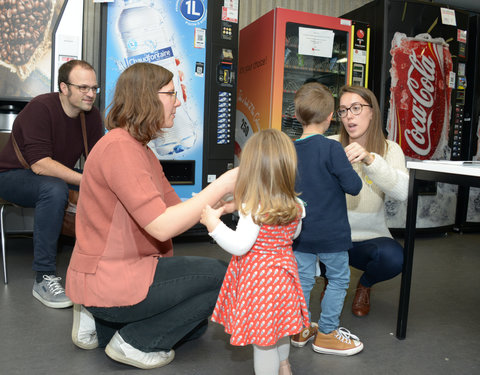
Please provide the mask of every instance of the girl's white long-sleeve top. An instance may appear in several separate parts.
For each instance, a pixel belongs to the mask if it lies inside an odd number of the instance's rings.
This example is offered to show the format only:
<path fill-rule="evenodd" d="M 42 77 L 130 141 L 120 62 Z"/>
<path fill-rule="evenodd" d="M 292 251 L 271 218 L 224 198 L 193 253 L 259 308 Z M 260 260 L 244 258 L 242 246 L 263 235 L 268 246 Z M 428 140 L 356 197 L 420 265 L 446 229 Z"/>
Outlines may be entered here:
<path fill-rule="evenodd" d="M 210 233 L 209 234 L 217 243 L 222 248 L 233 255 L 240 256 L 246 254 L 254 244 L 260 230 L 260 225 L 254 223 L 253 219 L 251 214 L 244 215 L 240 213 L 238 223 L 235 230 L 231 229 L 222 222 Z M 301 231 L 302 221 L 300 220 L 295 233 L 294 238 L 298 237 Z M 302 202 L 302 220 L 305 216 L 305 208 Z"/>

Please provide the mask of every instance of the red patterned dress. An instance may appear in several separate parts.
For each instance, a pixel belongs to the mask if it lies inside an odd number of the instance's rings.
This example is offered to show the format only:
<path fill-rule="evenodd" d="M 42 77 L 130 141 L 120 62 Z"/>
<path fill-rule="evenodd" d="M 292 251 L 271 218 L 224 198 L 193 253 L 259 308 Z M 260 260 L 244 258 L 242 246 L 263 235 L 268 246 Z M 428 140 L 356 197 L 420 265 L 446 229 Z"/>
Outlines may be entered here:
<path fill-rule="evenodd" d="M 274 345 L 280 338 L 298 333 L 304 327 L 309 325 L 308 312 L 299 279 L 296 261 L 292 251 L 292 242 L 299 220 L 295 220 L 289 224 L 281 226 L 273 225 L 262 225 L 258 236 L 251 250 L 241 256 L 233 255 L 226 273 L 212 317 L 212 321 L 222 324 L 231 336 L 230 344 L 240 346 L 255 344 L 261 346 L 267 346 Z"/>

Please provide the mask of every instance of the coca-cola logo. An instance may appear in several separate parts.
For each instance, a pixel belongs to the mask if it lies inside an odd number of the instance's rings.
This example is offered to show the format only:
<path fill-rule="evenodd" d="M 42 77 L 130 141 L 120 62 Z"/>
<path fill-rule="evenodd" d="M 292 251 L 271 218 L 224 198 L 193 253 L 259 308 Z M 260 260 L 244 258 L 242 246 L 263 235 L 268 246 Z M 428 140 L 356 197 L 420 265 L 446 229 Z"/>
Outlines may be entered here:
<path fill-rule="evenodd" d="M 404 133 L 406 142 L 414 152 L 421 156 L 425 156 L 429 154 L 431 150 L 431 141 L 430 130 L 432 123 L 432 117 L 434 100 L 435 80 L 435 62 L 430 56 L 422 56 L 420 61 L 413 50 L 409 57 L 411 65 L 408 71 L 407 86 L 413 98 L 412 116 L 411 121 L 412 128 L 407 128 Z"/>
<path fill-rule="evenodd" d="M 440 157 L 446 144 L 450 117 L 450 105 L 451 87 L 448 82 L 453 66 L 450 52 L 447 45 L 427 37 L 417 38 L 412 38 L 400 33 L 395 33 L 390 53 L 392 54 L 390 109 L 387 127 L 388 138 L 399 143 L 406 156 L 422 160 Z"/>

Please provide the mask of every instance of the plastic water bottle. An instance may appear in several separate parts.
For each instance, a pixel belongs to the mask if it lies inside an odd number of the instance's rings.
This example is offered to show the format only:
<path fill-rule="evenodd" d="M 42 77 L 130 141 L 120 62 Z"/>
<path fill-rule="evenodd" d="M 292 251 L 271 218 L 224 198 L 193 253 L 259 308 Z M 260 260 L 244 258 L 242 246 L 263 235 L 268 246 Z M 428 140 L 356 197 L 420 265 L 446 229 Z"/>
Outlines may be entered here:
<path fill-rule="evenodd" d="M 181 106 L 177 108 L 174 126 L 165 130 L 160 137 L 151 141 L 149 145 L 158 156 L 172 155 L 181 153 L 194 146 L 197 137 L 195 129 L 195 121 L 189 116 L 185 87 L 182 83 L 178 68 L 179 60 L 175 57 L 173 32 L 168 33 L 165 24 L 165 20 L 161 13 L 151 5 L 151 1 L 139 0 L 124 0 L 124 7 L 118 19 L 118 27 L 126 54 L 125 63 L 125 68 L 137 62 L 147 62 L 163 66 L 174 74 L 174 84 L 177 91 Z"/>

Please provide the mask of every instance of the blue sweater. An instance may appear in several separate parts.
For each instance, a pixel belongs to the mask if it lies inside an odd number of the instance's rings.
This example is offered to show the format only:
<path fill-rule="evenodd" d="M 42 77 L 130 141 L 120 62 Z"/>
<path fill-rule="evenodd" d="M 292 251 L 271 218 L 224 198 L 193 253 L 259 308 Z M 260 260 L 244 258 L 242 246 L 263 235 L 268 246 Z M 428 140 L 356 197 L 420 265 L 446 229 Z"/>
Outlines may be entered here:
<path fill-rule="evenodd" d="M 357 195 L 362 187 L 362 181 L 351 165 L 340 142 L 325 138 L 321 135 L 316 135 L 295 141 L 295 145 L 298 157 L 298 172 L 296 184 L 296 191 L 301 194 L 300 198 L 306 202 L 306 216 L 302 222 L 302 230 L 300 236 L 294 241 L 293 250 L 302 252 L 317 253 L 327 253 L 345 251 L 352 247 L 350 226 L 348 220 L 345 193 Z"/>

